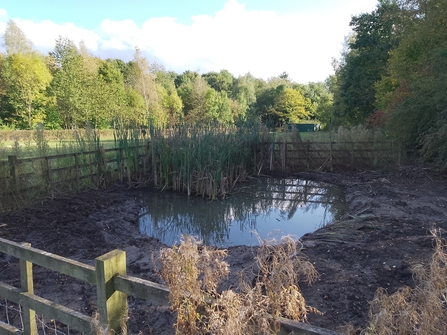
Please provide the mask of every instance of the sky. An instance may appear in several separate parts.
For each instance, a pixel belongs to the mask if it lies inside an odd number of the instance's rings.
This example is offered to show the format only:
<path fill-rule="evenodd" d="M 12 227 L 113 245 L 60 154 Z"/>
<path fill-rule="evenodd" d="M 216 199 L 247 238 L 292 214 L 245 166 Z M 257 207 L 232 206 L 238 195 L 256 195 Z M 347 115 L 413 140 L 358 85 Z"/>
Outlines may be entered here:
<path fill-rule="evenodd" d="M 349 25 L 351 16 L 373 11 L 379 0 L 126 0 L 0 0 L 0 34 L 4 33 L 7 22 L 12 19 L 32 42 L 38 51 L 46 53 L 54 49 L 55 41 L 59 36 L 66 37 L 78 44 L 82 40 L 93 55 L 102 58 L 118 58 L 127 62 L 131 60 L 137 46 L 149 62 L 163 65 L 167 70 L 179 73 L 189 70 L 204 73 L 214 71 L 227 70 L 237 77 L 249 72 L 256 77 L 266 79 L 287 72 L 293 81 L 303 83 L 323 81 L 332 73 L 331 58 L 339 58 L 345 36 L 351 31 Z"/>

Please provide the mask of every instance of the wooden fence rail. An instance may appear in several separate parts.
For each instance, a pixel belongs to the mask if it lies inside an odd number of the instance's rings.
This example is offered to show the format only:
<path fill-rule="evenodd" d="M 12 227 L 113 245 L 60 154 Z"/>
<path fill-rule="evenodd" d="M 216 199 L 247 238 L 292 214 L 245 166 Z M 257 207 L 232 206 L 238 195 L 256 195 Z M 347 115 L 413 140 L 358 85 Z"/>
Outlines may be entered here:
<path fill-rule="evenodd" d="M 0 335 L 37 335 L 36 312 L 63 323 L 71 328 L 86 334 L 97 334 L 100 328 L 102 334 L 121 334 L 123 325 L 123 320 L 127 319 L 128 311 L 127 296 L 132 296 L 148 300 L 159 305 L 169 305 L 169 291 L 166 286 L 139 278 L 126 275 L 126 256 L 124 251 L 114 250 L 95 259 L 95 267 L 31 247 L 29 243 L 18 243 L 0 238 L 0 252 L 19 258 L 21 288 L 19 288 L 0 282 L 0 297 L 21 305 L 23 313 L 23 329 L 21 330 L 9 324 L 0 321 Z M 39 265 L 46 268 L 95 285 L 97 289 L 97 307 L 99 318 L 94 318 L 51 301 L 34 294 L 32 264 Z M 342 335 L 337 332 L 280 317 L 279 319 L 282 329 L 281 334 L 291 333 L 306 335 Z"/>
<path fill-rule="evenodd" d="M 264 143 L 261 147 L 264 157 L 268 157 L 268 165 L 270 170 L 276 170 L 293 172 L 302 171 L 328 170 L 344 168 L 358 169 L 369 168 L 394 167 L 402 163 L 404 155 L 400 146 L 391 141 L 379 142 L 308 142 L 297 141 L 295 142 L 278 142 Z"/>
<path fill-rule="evenodd" d="M 122 319 L 127 317 L 127 296 L 129 295 L 150 300 L 155 303 L 167 305 L 169 291 L 166 286 L 138 278 L 126 275 L 126 260 L 125 251 L 115 250 L 96 258 L 95 266 L 92 266 L 33 248 L 28 244 L 21 244 L 0 238 L 0 252 L 19 258 L 20 264 L 21 288 L 17 288 L 0 282 L 0 296 L 22 306 L 24 327 L 23 334 L 37 335 L 37 329 L 35 317 L 36 312 L 46 315 L 87 334 L 95 333 L 95 326 L 121 333 Z M 38 296 L 34 294 L 32 267 L 33 263 L 97 286 L 97 302 L 99 318 L 98 320 Z M 0 335 L 6 335 L 17 334 L 20 330 L 7 324 L 0 322 Z"/>
<path fill-rule="evenodd" d="M 0 211 L 10 210 L 52 195 L 57 192 L 77 190 L 87 185 L 93 185 L 97 187 L 103 187 L 118 180 L 122 183 L 125 178 L 129 180 L 134 176 L 148 176 L 157 158 L 151 156 L 150 145 L 141 146 L 131 146 L 124 148 L 103 149 L 42 157 L 21 159 L 15 156 L 9 156 L 7 161 L 0 161 Z M 291 142 L 261 142 L 257 148 L 264 170 L 276 170 L 288 172 L 331 170 L 345 168 L 360 169 L 396 166 L 401 163 L 404 156 L 400 147 L 391 142 Z"/>
<path fill-rule="evenodd" d="M 118 180 L 121 182 L 139 169 L 145 173 L 147 165 L 145 160 L 140 168 L 138 158 L 143 155 L 147 147 L 139 146 L 131 146 L 125 149 L 121 148 L 102 149 L 41 157 L 29 158 L 19 158 L 15 156 L 9 156 L 7 161 L 0 161 L 0 211 L 9 210 L 51 195 L 55 192 L 77 190 L 85 186 L 101 187 L 108 183 Z M 110 180 L 104 180 L 107 173 Z"/>

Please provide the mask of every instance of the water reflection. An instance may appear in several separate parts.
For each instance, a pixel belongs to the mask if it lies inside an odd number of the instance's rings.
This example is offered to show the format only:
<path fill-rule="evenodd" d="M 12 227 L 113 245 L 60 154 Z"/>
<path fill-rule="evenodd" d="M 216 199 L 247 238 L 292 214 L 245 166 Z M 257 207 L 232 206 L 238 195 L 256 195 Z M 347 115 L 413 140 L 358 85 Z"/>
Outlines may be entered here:
<path fill-rule="evenodd" d="M 258 245 L 257 238 L 253 231 L 257 232 L 261 238 L 266 238 L 271 231 L 278 230 L 285 234 L 290 234 L 301 236 L 331 222 L 344 212 L 346 206 L 343 193 L 333 185 L 308 180 L 288 179 L 260 178 L 245 184 L 237 190 L 227 199 L 223 201 L 209 201 L 200 197 L 189 197 L 181 194 L 168 192 L 147 194 L 142 194 L 140 198 L 142 206 L 139 222 L 140 232 L 159 239 L 169 245 L 178 243 L 182 234 L 189 234 L 199 237 L 207 245 L 226 247 L 233 245 Z"/>

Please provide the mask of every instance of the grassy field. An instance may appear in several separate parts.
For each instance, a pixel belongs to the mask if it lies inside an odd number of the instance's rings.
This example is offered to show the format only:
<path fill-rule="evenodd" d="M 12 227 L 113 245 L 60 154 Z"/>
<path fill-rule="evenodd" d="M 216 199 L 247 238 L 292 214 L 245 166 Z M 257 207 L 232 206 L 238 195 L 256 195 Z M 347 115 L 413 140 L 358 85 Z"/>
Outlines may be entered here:
<path fill-rule="evenodd" d="M 115 142 L 112 130 L 100 130 L 95 132 L 88 130 L 46 130 L 42 131 L 34 130 L 0 130 L 0 160 L 5 159 L 10 155 L 16 155 L 22 158 L 35 157 L 46 155 L 53 155 L 62 153 L 75 152 L 80 150 L 84 147 L 88 146 L 99 139 L 101 145 L 105 148 L 111 148 L 115 147 Z"/>
<path fill-rule="evenodd" d="M 105 148 L 112 148 L 118 146 L 114 138 L 113 130 L 98 130 L 94 135 L 92 130 L 45 130 L 41 135 L 35 130 L 0 130 L 0 159 L 6 159 L 10 155 L 16 155 L 22 158 L 33 157 L 39 156 L 43 151 L 38 148 L 45 144 L 46 150 L 46 155 L 50 155 L 78 151 L 82 148 L 81 147 L 89 142 L 96 141 L 99 137 L 99 143 Z M 333 135 L 329 132 L 312 132 L 300 133 L 302 141 L 321 142 L 326 142 L 333 141 Z M 285 134 L 276 132 L 277 138 L 282 138 Z"/>

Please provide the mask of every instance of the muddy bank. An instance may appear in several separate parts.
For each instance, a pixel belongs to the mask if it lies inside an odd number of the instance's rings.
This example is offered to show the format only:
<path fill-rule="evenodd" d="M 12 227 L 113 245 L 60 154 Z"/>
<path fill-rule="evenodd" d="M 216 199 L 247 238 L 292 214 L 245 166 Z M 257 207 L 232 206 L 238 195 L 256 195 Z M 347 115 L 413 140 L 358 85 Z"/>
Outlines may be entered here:
<path fill-rule="evenodd" d="M 413 285 L 411 267 L 415 264 L 427 262 L 432 253 L 432 243 L 427 233 L 433 224 L 447 230 L 447 185 L 446 176 L 421 167 L 405 167 L 393 172 L 386 173 L 370 171 L 361 173 L 331 174 L 324 173 L 296 174 L 292 176 L 333 183 L 345 188 L 349 210 L 340 221 L 303 237 L 303 252 L 315 266 L 321 276 L 310 286 L 301 283 L 303 294 L 309 304 L 324 312 L 324 316 L 309 315 L 309 323 L 334 330 L 347 323 L 362 327 L 366 326 L 369 305 L 378 287 L 384 287 L 391 293 L 403 285 Z M 139 205 L 136 201 L 137 192 L 150 192 L 151 188 L 129 189 L 119 186 L 103 191 L 91 190 L 76 194 L 64 194 L 31 207 L 17 211 L 0 214 L 0 237 L 19 242 L 30 242 L 34 247 L 92 265 L 95 258 L 113 249 L 126 250 L 129 274 L 153 281 L 161 282 L 152 264 L 152 255 L 165 246 L 157 240 L 138 233 L 138 217 Z M 89 285 L 35 266 L 35 292 L 43 297 L 90 315 L 96 310 L 95 289 Z M 175 319 L 167 306 L 154 306 L 137 298 L 129 298 L 131 333 L 141 331 L 145 334 L 173 334 L 172 324 Z M 233 270 L 230 276 L 222 285 L 228 287 L 237 284 L 237 273 L 253 265 L 254 248 L 241 246 L 229 248 L 228 262 Z M 19 287 L 18 264 L 14 258 L 0 255 L 0 280 Z"/>

